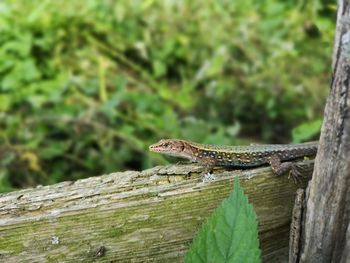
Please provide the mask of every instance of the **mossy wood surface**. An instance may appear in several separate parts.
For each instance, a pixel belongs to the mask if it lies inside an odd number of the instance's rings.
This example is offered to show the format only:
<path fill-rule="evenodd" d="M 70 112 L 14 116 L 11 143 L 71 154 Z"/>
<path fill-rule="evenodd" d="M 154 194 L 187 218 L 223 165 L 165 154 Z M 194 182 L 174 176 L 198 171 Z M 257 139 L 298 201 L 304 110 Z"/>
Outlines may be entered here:
<path fill-rule="evenodd" d="M 213 172 L 214 178 L 202 178 L 203 167 L 196 164 L 174 165 L 158 167 L 140 172 L 129 171 L 94 177 L 74 182 L 65 182 L 49 186 L 23 190 L 0 195 L 0 262 L 182 262 L 185 252 L 198 229 L 214 209 L 227 197 L 233 186 L 233 178 L 239 175 L 241 184 L 250 201 L 254 206 L 259 222 L 260 244 L 264 261 L 269 262 L 282 262 L 287 260 L 290 221 L 296 188 L 305 186 L 312 173 L 313 161 L 303 161 L 302 166 L 306 177 L 301 184 L 296 184 L 285 176 L 277 177 L 272 174 L 269 167 L 246 170 L 217 170 Z"/>

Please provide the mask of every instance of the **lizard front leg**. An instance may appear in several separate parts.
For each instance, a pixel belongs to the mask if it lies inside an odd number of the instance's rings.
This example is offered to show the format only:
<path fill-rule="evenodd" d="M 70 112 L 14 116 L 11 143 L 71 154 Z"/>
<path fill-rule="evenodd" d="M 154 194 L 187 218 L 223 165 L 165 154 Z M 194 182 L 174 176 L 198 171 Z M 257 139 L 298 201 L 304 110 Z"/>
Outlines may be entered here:
<path fill-rule="evenodd" d="M 300 178 L 303 177 L 301 173 L 298 170 L 298 168 L 296 164 L 292 162 L 284 162 L 282 163 L 278 155 L 273 155 L 268 158 L 268 162 L 270 165 L 274 174 L 275 174 L 278 176 L 280 176 L 286 173 L 287 172 L 289 172 L 289 177 L 292 176 L 295 182 L 301 181 L 300 180 Z"/>

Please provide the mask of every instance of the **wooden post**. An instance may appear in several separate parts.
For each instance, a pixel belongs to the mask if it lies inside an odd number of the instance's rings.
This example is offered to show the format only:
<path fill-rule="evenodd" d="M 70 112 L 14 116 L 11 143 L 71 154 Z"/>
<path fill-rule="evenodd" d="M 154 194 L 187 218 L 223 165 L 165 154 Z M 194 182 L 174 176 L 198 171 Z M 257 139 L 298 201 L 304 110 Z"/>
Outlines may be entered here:
<path fill-rule="evenodd" d="M 350 262 L 350 256 L 350 136 L 350 4 L 349 0 L 339 0 L 336 31 L 333 60 L 333 73 L 330 92 L 325 110 L 325 116 L 321 132 L 320 145 L 316 159 L 314 174 L 306 195 L 306 209 L 304 223 L 302 227 L 303 231 L 302 240 L 302 253 L 300 259 L 301 262 Z"/>

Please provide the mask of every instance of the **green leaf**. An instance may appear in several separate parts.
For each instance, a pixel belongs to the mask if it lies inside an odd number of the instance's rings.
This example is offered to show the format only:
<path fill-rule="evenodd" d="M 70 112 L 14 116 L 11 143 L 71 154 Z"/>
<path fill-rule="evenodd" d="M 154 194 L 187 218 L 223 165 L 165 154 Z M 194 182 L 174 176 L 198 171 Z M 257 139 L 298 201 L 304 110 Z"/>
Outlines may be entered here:
<path fill-rule="evenodd" d="M 260 262 L 260 253 L 258 237 L 257 224 L 256 216 L 254 211 L 252 205 L 248 203 L 248 200 L 239 184 L 238 178 L 236 176 L 233 191 L 227 199 L 225 199 L 221 205 L 208 220 L 199 232 L 185 257 L 185 262 L 213 262 L 217 263 L 224 262 Z"/>
<path fill-rule="evenodd" d="M 26 59 L 28 60 L 21 61 L 17 63 L 15 67 L 11 70 L 11 72 L 4 77 L 2 84 L 2 89 L 6 91 L 7 90 L 9 90 L 22 87 L 22 82 L 27 81 L 25 82 L 35 81 L 42 75 L 36 66 L 35 63 L 33 59 Z"/>
<path fill-rule="evenodd" d="M 9 182 L 9 173 L 7 171 L 3 170 L 1 171 L 0 172 L 0 193 L 7 192 L 11 191 L 12 189 L 12 188 Z"/>
<path fill-rule="evenodd" d="M 2 95 L 0 95 L 0 112 L 4 112 L 8 110 L 10 108 L 11 104 L 11 99 L 10 95 L 4 94 Z"/>
<path fill-rule="evenodd" d="M 1 157 L 3 158 L 0 160 L 0 165 L 2 166 L 6 166 L 12 163 L 16 158 L 16 154 L 13 152 L 7 152 L 9 153 L 5 154 L 6 155 Z"/>
<path fill-rule="evenodd" d="M 162 77 L 166 72 L 166 67 L 164 63 L 159 60 L 155 60 L 153 64 L 153 68 L 155 77 Z"/>
<path fill-rule="evenodd" d="M 66 141 L 60 141 L 54 142 L 56 141 L 51 141 L 46 147 L 42 147 L 40 154 L 41 159 L 46 160 L 52 159 L 56 157 L 61 156 L 67 151 L 71 144 L 71 142 L 70 141 L 64 142 Z"/>
<path fill-rule="evenodd" d="M 322 125 L 322 120 L 320 119 L 318 119 L 311 122 L 303 123 L 292 130 L 292 134 L 293 142 L 296 143 L 300 143 L 300 142 L 312 139 L 312 137 L 314 137 L 320 133 L 321 123 Z"/>

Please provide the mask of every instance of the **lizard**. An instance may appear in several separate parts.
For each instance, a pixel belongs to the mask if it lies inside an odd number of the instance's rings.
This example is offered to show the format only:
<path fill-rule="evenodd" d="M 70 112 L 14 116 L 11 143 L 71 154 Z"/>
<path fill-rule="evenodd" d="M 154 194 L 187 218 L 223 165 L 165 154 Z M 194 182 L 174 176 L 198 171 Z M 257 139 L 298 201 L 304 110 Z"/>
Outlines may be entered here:
<path fill-rule="evenodd" d="M 234 146 L 214 145 L 202 144 L 180 139 L 163 139 L 158 142 L 149 146 L 150 151 L 187 159 L 194 162 L 197 162 L 208 167 L 214 167 L 218 166 L 232 168 L 243 168 L 256 167 L 269 164 L 274 174 L 278 176 L 282 175 L 288 172 L 297 181 L 301 176 L 297 166 L 293 161 L 306 157 L 313 157 L 317 154 L 318 141 L 298 144 L 258 144 L 243 146 Z"/>

